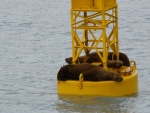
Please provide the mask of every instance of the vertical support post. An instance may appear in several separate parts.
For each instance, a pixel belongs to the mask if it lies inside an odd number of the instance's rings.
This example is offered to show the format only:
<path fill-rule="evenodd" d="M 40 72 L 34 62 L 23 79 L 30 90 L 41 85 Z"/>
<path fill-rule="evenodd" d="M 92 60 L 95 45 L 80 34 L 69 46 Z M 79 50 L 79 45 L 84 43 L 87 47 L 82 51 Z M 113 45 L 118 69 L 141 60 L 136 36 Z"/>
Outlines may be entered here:
<path fill-rule="evenodd" d="M 117 28 L 116 33 L 116 45 L 117 53 L 116 54 L 117 58 L 115 59 L 119 60 L 119 44 L 118 31 L 118 5 L 117 5 L 115 10 L 116 22 L 116 30 Z"/>
<path fill-rule="evenodd" d="M 84 32 L 85 40 L 85 44 L 86 48 L 84 49 L 85 51 L 85 61 L 84 61 L 85 63 L 88 58 L 89 56 L 89 51 L 87 47 L 88 47 L 88 31 L 89 30 L 85 29 L 85 34 Z M 84 11 L 84 22 L 86 23 L 85 19 L 87 18 L 87 13 L 88 12 Z"/>
<path fill-rule="evenodd" d="M 103 29 L 102 30 L 103 44 L 103 68 L 106 69 L 107 69 L 107 52 L 106 39 L 107 38 L 106 35 L 106 30 L 105 19 L 105 15 L 104 4 L 104 0 L 102 0 L 102 8 L 103 6 L 102 10 L 103 8 L 102 13 L 102 25 Z"/>
<path fill-rule="evenodd" d="M 74 61 L 75 57 L 75 50 L 74 46 L 75 42 L 73 41 L 75 41 L 74 36 L 74 29 L 72 28 L 73 20 L 73 12 L 74 11 L 70 10 L 71 22 L 71 26 L 72 38 L 72 63 L 75 64 L 75 59 Z"/>

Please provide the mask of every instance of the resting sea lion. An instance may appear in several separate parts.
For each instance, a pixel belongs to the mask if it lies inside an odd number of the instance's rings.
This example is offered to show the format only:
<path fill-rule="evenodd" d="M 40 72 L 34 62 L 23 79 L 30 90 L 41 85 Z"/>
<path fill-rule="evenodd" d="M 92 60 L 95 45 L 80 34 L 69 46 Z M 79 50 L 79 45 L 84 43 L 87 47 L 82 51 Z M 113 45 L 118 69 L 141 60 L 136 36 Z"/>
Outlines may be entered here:
<path fill-rule="evenodd" d="M 116 55 L 113 56 L 113 52 L 109 52 L 108 55 L 107 65 L 108 67 L 119 68 L 122 66 L 129 66 L 130 65 L 129 60 L 126 54 L 122 53 L 119 53 L 119 60 L 116 60 Z M 92 52 L 91 54 L 90 52 L 87 60 L 85 60 L 85 56 L 82 56 L 78 57 L 78 60 L 77 58 L 76 63 L 89 63 L 98 62 L 102 62 L 100 58 L 99 57 L 96 52 Z M 72 57 L 68 57 L 70 58 L 66 58 L 65 60 L 68 64 L 72 64 Z M 102 55 L 102 52 L 99 53 Z M 104 64 L 100 65 L 100 66 L 104 66 L 102 65 Z"/>
<path fill-rule="evenodd" d="M 66 65 L 62 67 L 61 68 L 58 73 L 57 75 L 57 79 L 61 81 L 72 80 L 79 80 L 79 76 L 82 72 L 85 81 L 112 81 L 121 82 L 123 79 L 119 74 L 115 72 L 109 71 L 104 70 L 103 68 L 99 66 L 86 63 L 83 63 L 79 64 L 74 64 Z"/>

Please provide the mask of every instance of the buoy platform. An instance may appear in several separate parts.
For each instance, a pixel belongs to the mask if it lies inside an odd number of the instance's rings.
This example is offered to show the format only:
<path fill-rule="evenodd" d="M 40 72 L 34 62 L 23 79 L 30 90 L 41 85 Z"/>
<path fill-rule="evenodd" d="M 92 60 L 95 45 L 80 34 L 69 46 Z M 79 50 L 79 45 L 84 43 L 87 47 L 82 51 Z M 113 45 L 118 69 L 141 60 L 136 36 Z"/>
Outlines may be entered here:
<path fill-rule="evenodd" d="M 71 21 L 72 47 L 72 64 L 76 64 L 80 55 L 85 55 L 85 61 L 89 58 L 89 54 L 92 52 L 96 52 L 100 60 L 103 65 L 103 69 L 109 69 L 114 71 L 117 69 L 112 69 L 107 67 L 108 55 L 109 51 L 114 53 L 112 54 L 116 56 L 116 60 L 120 60 L 119 56 L 119 52 L 118 19 L 118 5 L 116 1 L 117 0 L 71 0 L 71 7 L 70 11 Z M 81 74 L 80 73 L 79 80 L 71 80 L 63 81 L 57 80 L 57 90 L 58 94 L 65 94 L 84 95 L 88 95 L 109 96 L 125 96 L 138 93 L 138 73 L 136 67 L 136 62 L 134 61 L 130 61 L 130 65 L 128 66 L 123 66 L 120 68 L 118 70 L 121 76 L 123 77 L 123 81 L 119 82 L 111 81 L 100 81 L 96 82 L 90 81 L 85 81 L 83 75 Z M 121 36 L 125 39 L 127 37 Z M 99 53 L 102 52 L 102 54 Z"/>
<path fill-rule="evenodd" d="M 138 74 L 136 68 L 136 66 L 133 66 L 129 71 L 130 67 L 122 67 L 120 70 L 121 76 L 123 77 L 123 81 L 122 82 L 108 81 L 102 81 L 96 82 L 88 81 L 84 81 L 84 79 L 81 74 L 79 78 L 79 81 L 72 80 L 62 81 L 57 81 L 57 90 L 58 94 L 64 94 L 81 95 L 99 96 L 101 96 L 118 97 L 134 95 L 137 94 L 138 90 Z"/>

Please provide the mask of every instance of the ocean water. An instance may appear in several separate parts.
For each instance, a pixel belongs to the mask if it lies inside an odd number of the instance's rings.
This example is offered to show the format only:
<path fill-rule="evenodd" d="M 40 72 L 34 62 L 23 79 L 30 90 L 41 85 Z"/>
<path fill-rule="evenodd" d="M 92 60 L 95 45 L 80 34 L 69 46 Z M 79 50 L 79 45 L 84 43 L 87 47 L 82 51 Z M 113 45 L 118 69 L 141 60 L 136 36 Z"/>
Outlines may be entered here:
<path fill-rule="evenodd" d="M 106 97 L 78 96 L 69 96 L 65 98 L 62 98 L 57 95 L 56 79 L 56 75 L 61 66 L 66 64 L 64 59 L 69 56 L 71 56 L 71 44 L 70 21 L 70 0 L 1 0 L 0 5 L 0 113 L 71 113 L 149 113 L 150 109 L 150 77 L 149 79 L 150 71 L 150 62 L 149 58 L 150 54 L 150 12 L 149 14 L 150 6 L 150 0 L 118 0 L 119 12 L 119 29 L 120 51 L 126 53 L 131 60 L 135 60 L 137 62 L 139 85 L 139 92 L 137 97 L 110 98 Z"/>

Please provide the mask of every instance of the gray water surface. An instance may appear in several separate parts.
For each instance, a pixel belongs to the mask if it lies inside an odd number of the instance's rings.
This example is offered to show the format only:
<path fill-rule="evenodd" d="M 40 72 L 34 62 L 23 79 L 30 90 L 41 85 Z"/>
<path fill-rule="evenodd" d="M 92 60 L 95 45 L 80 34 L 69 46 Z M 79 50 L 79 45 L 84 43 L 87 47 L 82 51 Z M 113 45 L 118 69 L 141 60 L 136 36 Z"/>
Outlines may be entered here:
<path fill-rule="evenodd" d="M 71 56 L 71 44 L 70 21 L 70 0 L 1 0 L 0 5 L 0 113 L 149 113 L 150 109 L 150 69 L 149 71 L 150 63 L 149 57 L 150 55 L 150 12 L 149 14 L 150 6 L 150 0 L 118 0 L 119 10 L 119 29 L 120 47 L 120 51 L 126 53 L 131 60 L 135 60 L 137 64 L 139 79 L 139 91 L 138 96 L 133 97 L 115 98 L 79 96 L 58 97 L 56 83 L 56 75 L 61 66 L 66 64 L 64 58 Z"/>

